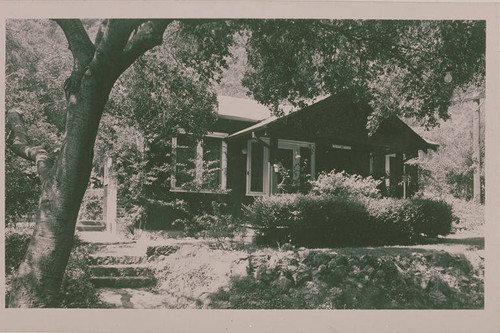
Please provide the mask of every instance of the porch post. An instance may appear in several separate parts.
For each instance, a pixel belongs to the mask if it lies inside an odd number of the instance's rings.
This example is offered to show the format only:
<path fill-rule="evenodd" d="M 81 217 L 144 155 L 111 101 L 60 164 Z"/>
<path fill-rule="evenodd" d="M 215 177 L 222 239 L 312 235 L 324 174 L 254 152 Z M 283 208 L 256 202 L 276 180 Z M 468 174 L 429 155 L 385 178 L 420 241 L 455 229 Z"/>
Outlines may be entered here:
<path fill-rule="evenodd" d="M 276 155 L 278 147 L 278 140 L 275 136 L 270 136 L 269 158 L 269 194 L 271 195 L 276 193 L 277 191 L 277 181 L 278 181 L 276 173 L 274 169 L 274 165 L 276 164 Z"/>

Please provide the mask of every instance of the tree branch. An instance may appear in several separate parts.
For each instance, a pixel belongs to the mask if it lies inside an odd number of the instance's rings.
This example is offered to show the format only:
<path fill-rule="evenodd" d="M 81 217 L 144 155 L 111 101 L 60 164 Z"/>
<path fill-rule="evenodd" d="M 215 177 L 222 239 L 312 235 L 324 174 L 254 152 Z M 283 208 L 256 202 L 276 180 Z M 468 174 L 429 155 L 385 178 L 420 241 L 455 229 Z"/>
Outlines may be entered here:
<path fill-rule="evenodd" d="M 51 166 L 52 162 L 49 154 L 42 146 L 30 146 L 25 126 L 22 116 L 22 110 L 14 108 L 7 112 L 7 118 L 8 124 L 11 130 L 11 135 L 13 135 L 13 142 L 9 145 L 11 150 L 17 155 L 28 160 L 30 160 L 36 163 L 38 172 L 41 178 L 43 177 Z"/>
<path fill-rule="evenodd" d="M 73 69 L 70 77 L 65 81 L 64 86 L 67 101 L 71 101 L 72 96 L 79 92 L 81 80 L 95 52 L 95 46 L 91 41 L 81 21 L 77 19 L 53 19 L 60 26 L 64 33 L 68 42 L 71 51 L 73 56 Z"/>
<path fill-rule="evenodd" d="M 163 34 L 166 28 L 173 20 L 161 19 L 156 20 L 150 20 L 145 22 L 139 26 L 135 33 L 131 36 L 123 50 L 122 57 L 122 65 L 127 68 L 140 56 L 150 49 L 162 43 L 163 39 Z"/>
<path fill-rule="evenodd" d="M 132 32 L 140 26 L 145 20 L 143 19 L 105 19 L 102 23 L 97 34 L 95 43 L 96 47 L 96 51 L 94 57 L 89 65 L 90 74 L 111 75 L 119 76 L 124 69 L 122 67 L 120 63 L 120 58 Z"/>

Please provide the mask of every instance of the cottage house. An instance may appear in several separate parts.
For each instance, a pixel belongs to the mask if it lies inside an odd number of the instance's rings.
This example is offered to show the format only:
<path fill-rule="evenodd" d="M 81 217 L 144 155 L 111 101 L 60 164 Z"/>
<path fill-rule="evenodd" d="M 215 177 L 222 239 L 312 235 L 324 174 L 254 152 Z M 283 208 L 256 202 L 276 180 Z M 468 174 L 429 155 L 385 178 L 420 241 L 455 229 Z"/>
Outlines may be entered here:
<path fill-rule="evenodd" d="M 171 196 L 201 203 L 210 202 L 214 195 L 222 196 L 236 207 L 241 203 L 250 203 L 256 196 L 271 195 L 278 193 L 305 191 L 310 179 L 314 179 L 319 173 L 334 170 L 382 179 L 381 190 L 386 195 L 401 197 L 411 196 L 418 189 L 418 171 L 416 166 L 406 163 L 418 155 L 419 151 L 425 152 L 429 149 L 436 149 L 437 145 L 426 141 L 398 118 L 385 119 L 373 135 L 369 135 L 366 125 L 371 109 L 367 104 L 355 102 L 349 93 L 341 93 L 321 100 L 305 108 L 291 112 L 281 117 L 270 116 L 269 109 L 252 100 L 223 96 L 218 96 L 217 120 L 212 131 L 201 140 L 197 140 L 180 129 L 177 136 L 172 138 L 170 188 Z M 148 225 L 157 228 L 168 228 L 177 216 L 167 208 L 148 207 Z M 115 220 L 115 202 L 110 205 L 105 204 L 105 220 Z"/>
<path fill-rule="evenodd" d="M 270 195 L 285 191 L 297 191 L 310 179 L 314 179 L 317 174 L 333 170 L 385 179 L 383 185 L 385 193 L 396 196 L 410 196 L 418 187 L 417 169 L 404 163 L 417 155 L 419 151 L 437 148 L 435 144 L 426 141 L 398 118 L 384 120 L 373 135 L 368 135 L 366 124 L 370 109 L 367 105 L 353 102 L 349 94 L 345 93 L 326 98 L 310 106 L 278 118 L 270 115 L 268 109 L 254 101 L 224 96 L 219 97 L 218 119 L 213 131 L 200 142 L 191 142 L 188 134 L 181 132 L 172 140 L 173 156 L 172 163 L 171 192 L 197 192 L 206 193 L 230 190 L 230 196 L 240 197 L 242 202 L 248 201 L 244 197 Z"/>

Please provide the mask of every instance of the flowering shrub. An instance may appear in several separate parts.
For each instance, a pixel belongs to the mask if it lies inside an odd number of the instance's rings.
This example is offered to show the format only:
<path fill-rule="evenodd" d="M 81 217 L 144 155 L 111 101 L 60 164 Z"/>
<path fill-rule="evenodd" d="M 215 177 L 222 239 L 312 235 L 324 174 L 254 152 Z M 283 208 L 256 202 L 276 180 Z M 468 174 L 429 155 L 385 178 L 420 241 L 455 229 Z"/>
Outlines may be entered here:
<path fill-rule="evenodd" d="M 376 180 L 371 177 L 367 177 L 365 178 L 359 175 L 348 175 L 345 171 L 337 172 L 334 170 L 328 173 L 323 173 L 318 176 L 317 180 L 311 181 L 312 186 L 311 193 L 318 195 L 354 196 L 362 196 L 374 198 L 380 198 L 381 194 L 378 187 L 381 183 L 381 180 Z"/>

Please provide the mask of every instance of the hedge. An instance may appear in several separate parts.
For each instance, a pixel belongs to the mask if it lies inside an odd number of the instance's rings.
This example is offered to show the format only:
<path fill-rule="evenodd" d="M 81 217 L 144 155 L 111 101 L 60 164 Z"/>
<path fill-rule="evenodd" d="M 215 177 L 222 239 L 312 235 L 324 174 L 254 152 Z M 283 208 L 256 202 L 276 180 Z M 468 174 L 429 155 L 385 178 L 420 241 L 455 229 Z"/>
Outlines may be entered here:
<path fill-rule="evenodd" d="M 295 245 L 324 247 L 343 246 L 406 244 L 414 243 L 420 238 L 421 234 L 432 237 L 448 234 L 451 230 L 451 225 L 454 219 L 451 206 L 444 202 L 427 199 L 399 199 L 387 198 L 381 199 L 325 195 L 320 196 L 311 194 L 306 195 L 296 194 L 290 195 L 289 194 L 258 198 L 252 205 L 246 207 L 245 218 L 249 224 L 259 229 L 261 235 L 258 239 L 259 243 L 270 244 L 290 242 Z"/>

